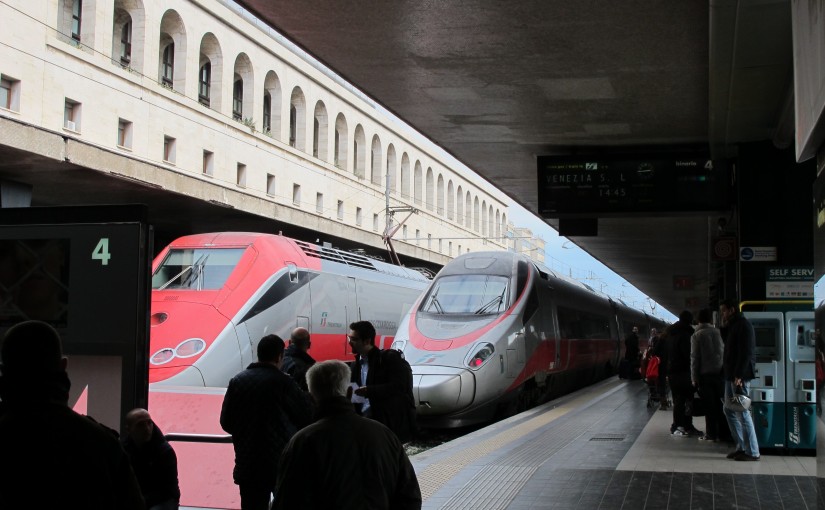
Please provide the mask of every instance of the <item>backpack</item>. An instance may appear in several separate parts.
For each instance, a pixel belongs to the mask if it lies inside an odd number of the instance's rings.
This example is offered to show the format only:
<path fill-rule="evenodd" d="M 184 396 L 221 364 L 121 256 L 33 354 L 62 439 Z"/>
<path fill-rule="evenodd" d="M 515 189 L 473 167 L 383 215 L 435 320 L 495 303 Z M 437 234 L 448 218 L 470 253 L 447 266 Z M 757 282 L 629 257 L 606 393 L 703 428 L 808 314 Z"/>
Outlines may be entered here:
<path fill-rule="evenodd" d="M 645 373 L 645 378 L 649 381 L 657 380 L 659 376 L 660 357 L 656 355 L 649 356 L 647 365 Z"/>

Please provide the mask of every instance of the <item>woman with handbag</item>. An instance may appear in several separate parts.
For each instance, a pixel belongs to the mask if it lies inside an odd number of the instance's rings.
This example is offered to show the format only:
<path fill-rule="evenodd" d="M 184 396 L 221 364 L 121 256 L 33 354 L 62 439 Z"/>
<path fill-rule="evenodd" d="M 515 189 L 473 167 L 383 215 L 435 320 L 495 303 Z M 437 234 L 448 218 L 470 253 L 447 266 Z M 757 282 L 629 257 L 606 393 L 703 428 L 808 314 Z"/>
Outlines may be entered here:
<path fill-rule="evenodd" d="M 706 308 L 699 311 L 698 316 L 698 325 L 691 339 L 691 375 L 693 384 L 697 387 L 705 408 L 705 435 L 701 436 L 699 440 L 719 441 L 722 436 L 727 436 L 727 423 L 722 410 L 723 382 L 722 370 L 724 345 L 719 330 L 711 324 L 712 316 L 710 310 Z"/>

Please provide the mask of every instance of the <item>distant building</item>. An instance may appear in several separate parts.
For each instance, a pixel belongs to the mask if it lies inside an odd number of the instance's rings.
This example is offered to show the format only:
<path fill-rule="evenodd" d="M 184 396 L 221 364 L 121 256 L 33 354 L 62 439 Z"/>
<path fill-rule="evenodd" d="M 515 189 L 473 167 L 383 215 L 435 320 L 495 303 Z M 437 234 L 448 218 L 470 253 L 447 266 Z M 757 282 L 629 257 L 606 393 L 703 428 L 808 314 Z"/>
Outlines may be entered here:
<path fill-rule="evenodd" d="M 507 244 L 507 250 L 512 252 L 521 253 L 529 257 L 537 263 L 545 264 L 545 241 L 540 237 L 536 237 L 529 228 L 516 227 L 512 222 L 508 222 L 506 230 Z"/>

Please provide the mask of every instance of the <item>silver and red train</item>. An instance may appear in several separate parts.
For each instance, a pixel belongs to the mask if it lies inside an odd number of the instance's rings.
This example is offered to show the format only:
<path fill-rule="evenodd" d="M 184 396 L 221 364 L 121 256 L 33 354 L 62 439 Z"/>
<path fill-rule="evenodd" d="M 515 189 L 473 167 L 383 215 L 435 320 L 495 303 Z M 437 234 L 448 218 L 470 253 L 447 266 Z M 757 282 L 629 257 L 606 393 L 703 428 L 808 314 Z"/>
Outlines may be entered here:
<path fill-rule="evenodd" d="M 153 263 L 149 379 L 155 385 L 226 387 L 230 378 L 256 359 L 257 343 L 264 335 L 274 333 L 286 339 L 294 327 L 303 326 L 311 332 L 311 355 L 318 360 L 336 359 L 348 361 L 353 359 L 346 337 L 349 323 L 359 320 L 369 320 L 376 326 L 379 347 L 389 347 L 401 319 L 430 281 L 420 272 L 388 264 L 360 255 L 315 245 L 277 235 L 229 232 L 191 235 L 176 239 L 156 257 Z"/>
<path fill-rule="evenodd" d="M 643 344 L 651 327 L 662 328 L 665 324 L 660 320 L 612 299 L 577 281 L 540 269 L 525 256 L 509 252 L 479 252 L 461 255 L 447 264 L 439 273 L 419 300 L 402 321 L 393 346 L 402 351 L 412 367 L 419 422 L 434 427 L 455 427 L 480 423 L 527 408 L 550 396 L 558 395 L 595 382 L 613 373 L 624 353 L 623 338 L 636 325 Z"/>

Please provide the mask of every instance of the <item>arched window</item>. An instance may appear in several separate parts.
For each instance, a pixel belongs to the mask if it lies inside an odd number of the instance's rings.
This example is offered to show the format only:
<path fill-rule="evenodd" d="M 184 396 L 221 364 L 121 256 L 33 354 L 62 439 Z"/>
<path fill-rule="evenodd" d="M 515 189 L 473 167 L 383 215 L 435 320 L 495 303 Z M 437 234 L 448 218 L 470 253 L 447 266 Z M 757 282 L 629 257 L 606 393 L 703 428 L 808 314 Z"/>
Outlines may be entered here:
<path fill-rule="evenodd" d="M 370 178 L 372 183 L 376 185 L 381 185 L 381 168 L 382 164 L 381 149 L 381 144 L 378 135 L 374 135 L 372 141 L 371 153 Z"/>
<path fill-rule="evenodd" d="M 324 161 L 328 161 L 328 138 L 329 122 L 326 107 L 322 101 L 318 101 L 315 106 L 313 128 L 313 156 L 318 158 Z"/>
<path fill-rule="evenodd" d="M 474 223 L 473 227 L 476 232 L 480 232 L 481 230 L 480 226 L 481 226 L 480 216 L 479 201 L 478 197 L 475 197 L 473 201 L 473 219 Z"/>
<path fill-rule="evenodd" d="M 306 151 L 306 143 L 307 139 L 306 130 L 307 117 L 306 112 L 306 105 L 304 95 L 302 91 L 299 87 L 295 87 L 292 92 L 290 103 L 290 119 L 289 144 L 299 150 Z"/>
<path fill-rule="evenodd" d="M 386 169 L 386 173 L 388 184 L 388 191 L 391 193 L 395 193 L 397 189 L 396 178 L 396 152 L 394 147 L 391 143 L 387 148 Z"/>
<path fill-rule="evenodd" d="M 163 48 L 162 63 L 162 84 L 163 84 L 171 88 L 173 87 L 174 73 L 174 56 L 175 46 L 174 42 L 170 42 Z"/>
<path fill-rule="evenodd" d="M 339 168 L 346 170 L 346 166 L 348 155 L 348 137 L 347 124 L 343 114 L 339 113 L 336 119 L 334 142 L 334 165 Z"/>
<path fill-rule="evenodd" d="M 211 62 L 207 61 L 200 67 L 199 73 L 198 88 L 198 98 L 200 103 L 208 107 L 210 106 L 210 97 L 211 75 Z"/>
<path fill-rule="evenodd" d="M 434 195 L 434 182 L 433 173 L 432 169 L 428 167 L 426 174 L 426 184 L 425 182 L 426 190 L 425 207 L 429 210 L 434 210 L 435 206 Z"/>
<path fill-rule="evenodd" d="M 364 129 L 359 123 L 355 129 L 353 149 L 354 149 L 353 160 L 353 172 L 356 177 L 360 179 L 365 178 L 366 156 L 366 143 Z"/>
<path fill-rule="evenodd" d="M 297 146 L 296 145 L 297 131 L 297 109 L 294 104 L 290 104 L 289 132 L 289 145 L 293 147 Z"/>
<path fill-rule="evenodd" d="M 420 162 L 416 161 L 414 169 L 414 180 L 413 184 L 414 188 L 413 195 L 414 193 L 414 203 L 420 205 L 421 205 L 422 201 L 422 197 L 423 177 L 422 168 Z"/>
<path fill-rule="evenodd" d="M 263 132 L 271 132 L 271 97 L 270 93 L 265 91 L 263 99 L 262 126 Z"/>
<path fill-rule="evenodd" d="M 438 215 L 443 216 L 445 211 L 444 208 L 444 180 L 442 175 L 439 175 L 437 179 L 436 196 L 436 210 Z"/>
<path fill-rule="evenodd" d="M 463 189 L 460 184 L 457 189 L 456 198 L 456 222 L 460 225 L 464 225 L 464 202 Z"/>
<path fill-rule="evenodd" d="M 145 11 L 142 4 L 142 0 L 114 0 L 114 4 L 112 32 L 112 61 L 124 67 L 128 67 L 138 72 L 143 72 L 143 52 L 145 44 L 144 15 Z M 89 8 L 95 4 L 85 6 Z"/>
<path fill-rule="evenodd" d="M 234 120 L 240 121 L 243 117 L 243 81 L 240 76 L 236 74 L 233 85 L 233 92 L 232 115 Z"/>
<path fill-rule="evenodd" d="M 473 209 L 473 204 L 471 196 L 469 189 L 466 194 L 465 209 L 465 219 L 464 224 L 467 229 L 472 229 L 473 227 L 472 215 Z"/>
<path fill-rule="evenodd" d="M 402 198 L 408 199 L 411 197 L 410 190 L 411 183 L 410 176 L 410 164 L 409 157 L 406 152 L 402 154 L 401 169 L 401 194 Z"/>
<path fill-rule="evenodd" d="M 274 71 L 268 71 L 265 77 L 264 84 L 264 88 L 265 94 L 268 94 L 270 98 L 269 119 L 269 129 L 264 128 L 263 132 L 279 140 L 283 140 L 283 134 L 281 131 L 281 109 L 283 105 L 281 87 L 279 79 L 277 75 Z"/>
<path fill-rule="evenodd" d="M 450 220 L 454 220 L 455 210 L 455 193 L 453 184 L 452 180 L 449 180 L 447 188 L 447 218 Z"/>
<path fill-rule="evenodd" d="M 489 235 L 488 226 L 488 213 L 487 209 L 486 200 L 482 201 L 481 212 L 481 218 L 482 216 L 481 225 L 481 232 L 482 236 L 486 237 Z"/>

